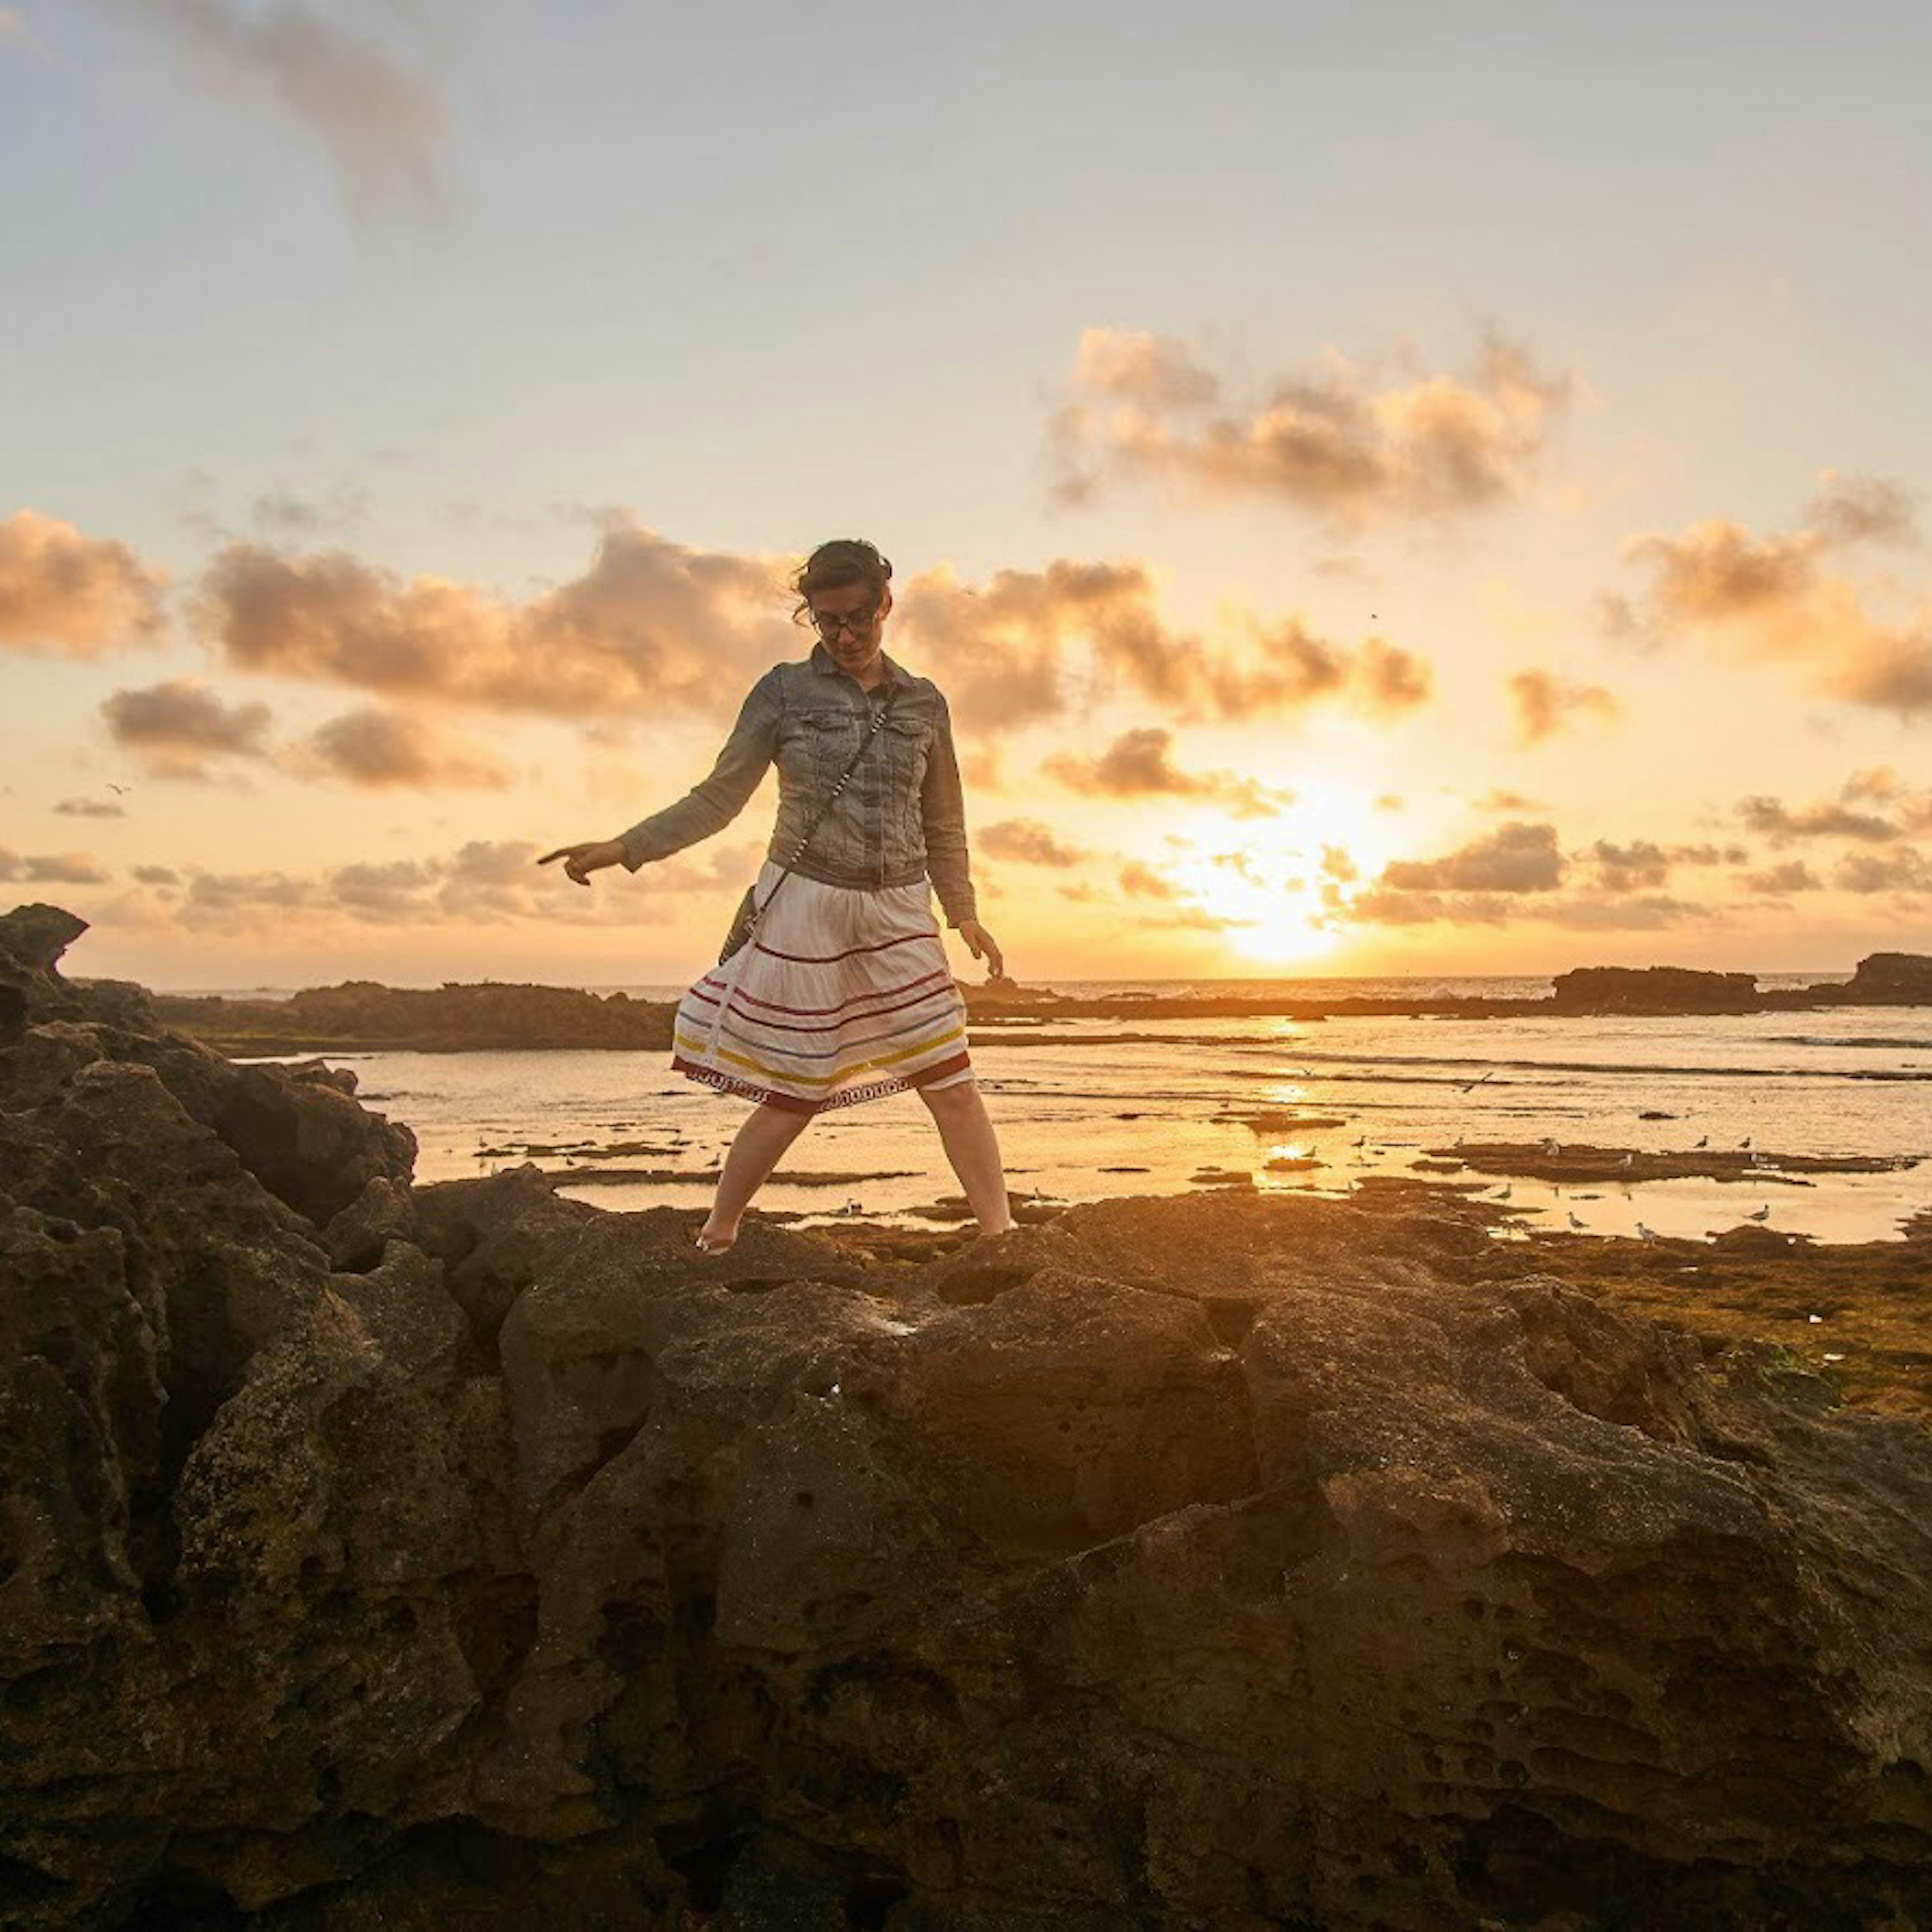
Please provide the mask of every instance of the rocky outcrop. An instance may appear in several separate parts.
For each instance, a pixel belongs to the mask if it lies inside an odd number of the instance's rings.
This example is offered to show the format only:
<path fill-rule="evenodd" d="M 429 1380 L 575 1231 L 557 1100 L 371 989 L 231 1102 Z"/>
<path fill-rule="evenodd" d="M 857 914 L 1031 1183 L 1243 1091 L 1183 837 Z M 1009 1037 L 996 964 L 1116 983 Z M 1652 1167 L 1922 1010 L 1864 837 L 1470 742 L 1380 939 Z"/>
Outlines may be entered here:
<path fill-rule="evenodd" d="M 1932 956 L 1890 952 L 1871 954 L 1859 962 L 1852 979 L 1843 989 L 1842 998 L 1845 1004 L 1932 1004 Z"/>
<path fill-rule="evenodd" d="M 1579 968 L 1555 976 L 1552 1003 L 1558 1011 L 1586 1012 L 1739 1012 L 1755 1010 L 1759 1000 L 1754 975 L 1654 965 L 1648 968 L 1599 967 Z"/>
<path fill-rule="evenodd" d="M 346 1202 L 273 1122 L 354 1097 L 277 1070 L 282 1108 L 232 1104 L 212 1055 L 92 1012 L 57 974 L 58 940 L 0 920 L 12 1016 L 0 1048 L 0 1922 L 21 1925 L 496 1926 L 970 1928 L 1629 1924 L 1726 1927 L 1914 1922 L 1932 1911 L 1932 1439 L 1916 1424 L 1832 1408 L 1806 1378 L 1763 1375 L 1516 1262 L 1471 1208 L 1412 1185 L 1397 1207 L 1222 1195 L 1105 1202 L 920 1262 L 866 1262 L 834 1237 L 751 1223 L 727 1255 L 694 1255 L 681 1210 L 616 1214 L 555 1198 L 536 1169 L 416 1188 L 395 1126 L 322 1131 L 368 1169 Z"/>
<path fill-rule="evenodd" d="M 391 1048 L 428 1052 L 502 1049 L 668 1049 L 674 1005 L 634 999 L 620 991 L 602 996 L 578 988 L 527 984 L 448 982 L 437 989 L 396 988 L 368 981 L 347 981 L 334 986 L 302 989 L 284 1000 L 244 1000 L 220 996 L 158 995 L 154 1002 L 158 1018 L 228 1052 L 267 1054 L 334 1048 L 344 1051 Z"/>

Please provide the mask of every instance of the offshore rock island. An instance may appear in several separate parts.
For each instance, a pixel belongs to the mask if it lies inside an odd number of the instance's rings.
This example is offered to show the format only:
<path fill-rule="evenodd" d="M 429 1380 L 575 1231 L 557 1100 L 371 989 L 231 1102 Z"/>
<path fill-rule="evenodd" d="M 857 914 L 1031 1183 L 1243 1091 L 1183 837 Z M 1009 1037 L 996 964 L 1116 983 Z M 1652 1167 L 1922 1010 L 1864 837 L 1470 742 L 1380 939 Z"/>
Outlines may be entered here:
<path fill-rule="evenodd" d="M 152 995 L 158 1018 L 226 1052 L 268 1055 L 320 1051 L 602 1048 L 668 1051 L 675 1004 L 562 987 L 484 982 L 413 990 L 358 980 L 298 991 L 285 1000 L 251 1000 L 221 995 Z M 1027 1019 L 1276 1017 L 1306 1020 L 1369 1015 L 1480 1018 L 1744 1013 L 1852 1006 L 1932 1005 L 1932 955 L 1878 952 L 1861 960 L 1850 981 L 1798 989 L 1758 989 L 1754 975 L 1672 968 L 1582 968 L 1556 976 L 1548 998 L 1327 997 L 1121 993 L 1082 999 L 1000 980 L 959 984 L 973 1017 L 985 1022 Z M 1024 1043 L 1023 1036 L 1008 1033 L 1004 1043 Z"/>
<path fill-rule="evenodd" d="M 1342 1202 L 1210 1193 L 1091 1202 L 986 1240 L 787 1230 L 753 1218 L 726 1256 L 692 1252 L 693 1212 L 615 1213 L 560 1197 L 538 1168 L 418 1186 L 411 1132 L 360 1104 L 347 1070 L 241 1067 L 163 1023 L 138 986 L 70 982 L 58 964 L 83 923 L 53 907 L 0 918 L 0 1922 L 20 1926 L 885 1928 L 897 1932 L 1630 1924 L 1728 1927 L 1925 1923 L 1932 1906 L 1932 1434 L 1926 1428 L 1931 1230 L 1845 1252 L 1741 1228 L 1716 1247 L 1495 1239 L 1498 1210 L 1418 1178 Z M 1787 1339 L 1868 1297 L 1895 1352 L 1854 1403 Z"/>

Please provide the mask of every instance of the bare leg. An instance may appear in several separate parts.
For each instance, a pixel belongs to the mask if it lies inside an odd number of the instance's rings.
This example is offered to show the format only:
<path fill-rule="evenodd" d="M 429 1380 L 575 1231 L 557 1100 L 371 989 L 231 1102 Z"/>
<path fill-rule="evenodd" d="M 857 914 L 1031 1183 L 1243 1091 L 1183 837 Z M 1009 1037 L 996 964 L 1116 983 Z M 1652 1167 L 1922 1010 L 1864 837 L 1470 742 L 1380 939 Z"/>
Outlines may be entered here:
<path fill-rule="evenodd" d="M 736 1238 L 742 1214 L 776 1164 L 814 1117 L 765 1102 L 757 1105 L 742 1124 L 723 1163 L 710 1214 L 702 1232 L 704 1239 L 717 1246 L 727 1245 Z"/>
<path fill-rule="evenodd" d="M 983 1234 L 1001 1233 L 1012 1226 L 1004 1168 L 994 1129 L 974 1079 L 968 1079 L 944 1088 L 916 1089 L 935 1120 L 947 1156 Z"/>

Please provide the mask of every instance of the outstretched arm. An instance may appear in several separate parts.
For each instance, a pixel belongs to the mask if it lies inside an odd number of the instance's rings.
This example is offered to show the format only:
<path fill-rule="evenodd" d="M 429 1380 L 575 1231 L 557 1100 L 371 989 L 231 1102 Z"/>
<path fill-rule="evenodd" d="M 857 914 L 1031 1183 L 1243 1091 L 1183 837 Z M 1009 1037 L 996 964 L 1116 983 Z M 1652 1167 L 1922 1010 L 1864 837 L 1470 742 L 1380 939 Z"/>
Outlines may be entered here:
<path fill-rule="evenodd" d="M 772 760 L 784 702 L 780 667 L 774 666 L 753 688 L 745 700 L 734 728 L 710 773 L 679 801 L 637 823 L 620 836 L 624 867 L 633 873 L 646 862 L 659 860 L 723 830 L 746 806 Z"/>

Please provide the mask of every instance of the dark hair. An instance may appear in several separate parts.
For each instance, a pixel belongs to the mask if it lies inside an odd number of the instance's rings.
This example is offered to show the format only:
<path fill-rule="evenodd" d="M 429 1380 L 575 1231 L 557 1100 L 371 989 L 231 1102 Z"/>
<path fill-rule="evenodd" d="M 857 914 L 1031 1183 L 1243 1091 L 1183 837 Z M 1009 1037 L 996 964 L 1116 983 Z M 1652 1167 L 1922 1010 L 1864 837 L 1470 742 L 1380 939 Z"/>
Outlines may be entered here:
<path fill-rule="evenodd" d="M 792 614 L 793 622 L 800 623 L 808 614 L 813 595 L 820 590 L 862 582 L 870 585 L 874 600 L 883 600 L 892 572 L 892 563 L 871 542 L 859 538 L 833 539 L 818 545 L 792 580 L 792 586 L 800 600 Z"/>

